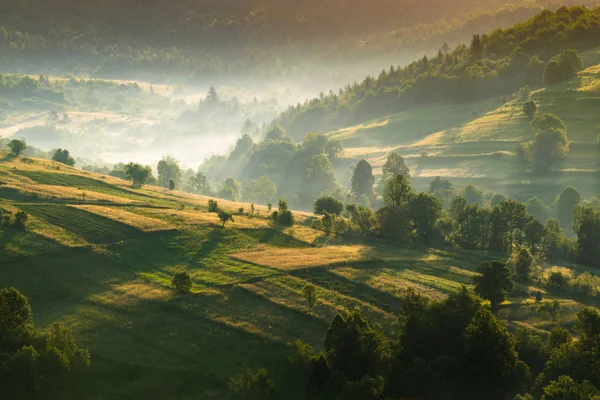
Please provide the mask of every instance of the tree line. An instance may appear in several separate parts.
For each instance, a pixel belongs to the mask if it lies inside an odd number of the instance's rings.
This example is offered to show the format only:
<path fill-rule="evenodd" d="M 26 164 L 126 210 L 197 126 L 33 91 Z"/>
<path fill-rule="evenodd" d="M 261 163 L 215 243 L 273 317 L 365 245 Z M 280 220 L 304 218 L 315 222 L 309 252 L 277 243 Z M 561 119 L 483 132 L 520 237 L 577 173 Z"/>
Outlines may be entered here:
<path fill-rule="evenodd" d="M 577 52 L 591 49 L 600 45 L 600 7 L 590 9 L 578 6 L 562 7 L 555 12 L 545 10 L 525 22 L 506 29 L 498 29 L 488 34 L 474 35 L 469 45 L 462 44 L 453 49 L 448 46 L 443 46 L 435 57 L 424 57 L 403 67 L 392 67 L 382 70 L 378 77 L 367 76 L 362 82 L 353 84 L 297 105 L 291 106 L 272 122 L 283 127 L 295 138 L 307 131 L 327 131 L 426 104 L 450 100 L 466 102 L 514 91 L 525 85 L 535 87 L 554 84 L 569 79 L 583 67 Z"/>

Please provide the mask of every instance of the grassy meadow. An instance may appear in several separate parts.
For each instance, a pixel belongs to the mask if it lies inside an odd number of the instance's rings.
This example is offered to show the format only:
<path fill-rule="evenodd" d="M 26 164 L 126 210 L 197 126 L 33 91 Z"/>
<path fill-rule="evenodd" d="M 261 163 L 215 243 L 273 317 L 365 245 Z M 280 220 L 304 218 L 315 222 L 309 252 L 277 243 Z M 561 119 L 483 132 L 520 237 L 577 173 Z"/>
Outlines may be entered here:
<path fill-rule="evenodd" d="M 55 321 L 69 326 L 92 355 L 92 378 L 86 388 L 93 399 L 205 399 L 226 397 L 228 378 L 237 373 L 245 361 L 253 368 L 267 368 L 277 383 L 284 383 L 285 372 L 281 367 L 289 342 L 300 339 L 319 349 L 333 315 L 358 310 L 372 322 L 379 322 L 388 336 L 398 329 L 399 296 L 410 286 L 432 298 L 442 298 L 463 284 L 470 286 L 475 267 L 482 261 L 496 258 L 495 254 L 450 250 L 403 250 L 376 243 L 345 243 L 310 228 L 313 214 L 296 212 L 297 225 L 290 229 L 271 225 L 266 207 L 257 205 L 255 215 L 248 215 L 249 205 L 219 200 L 219 206 L 235 213 L 244 206 L 245 215 L 234 215 L 235 221 L 222 228 L 215 213 L 207 213 L 208 198 L 147 186 L 139 190 L 117 178 L 89 173 L 49 161 L 0 155 L 0 207 L 14 212 L 22 209 L 29 214 L 27 231 L 0 230 L 0 280 L 3 286 L 13 286 L 29 297 L 38 327 L 45 330 Z M 597 305 L 597 300 L 520 284 L 499 312 L 509 326 L 527 325 L 543 331 L 551 329 L 549 317 L 536 314 L 534 300 L 536 290 L 544 291 L 546 299 L 558 299 L 564 307 L 560 322 L 570 327 L 576 312 L 586 305 Z M 175 295 L 169 286 L 173 275 L 186 270 L 193 279 L 191 295 Z M 316 285 L 319 301 L 310 313 L 300 291 L 308 281 Z M 580 266 L 539 266 L 535 274 L 542 275 L 557 267 L 575 276 L 586 270 Z M 291 399 L 302 396 L 290 389 L 284 396 Z"/>

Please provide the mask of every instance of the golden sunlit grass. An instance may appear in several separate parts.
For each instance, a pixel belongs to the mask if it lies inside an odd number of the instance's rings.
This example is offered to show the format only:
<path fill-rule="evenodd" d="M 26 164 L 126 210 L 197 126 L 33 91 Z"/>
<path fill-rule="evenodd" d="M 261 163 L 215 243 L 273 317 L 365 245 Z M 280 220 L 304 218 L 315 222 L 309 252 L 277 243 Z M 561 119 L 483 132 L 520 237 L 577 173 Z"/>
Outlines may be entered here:
<path fill-rule="evenodd" d="M 114 220 L 137 228 L 143 231 L 148 232 L 175 229 L 175 227 L 161 220 L 150 218 L 137 214 L 131 213 L 115 207 L 108 207 L 92 205 L 74 205 L 73 207 L 77 208 L 99 215 L 107 217 Z"/>
<path fill-rule="evenodd" d="M 356 125 L 335 131 L 331 133 L 332 138 L 342 140 L 353 136 L 357 133 L 363 130 L 367 130 L 380 127 L 384 127 L 389 123 L 389 119 L 385 119 L 385 120 L 373 122 L 368 124 L 362 124 Z"/>
<path fill-rule="evenodd" d="M 331 246 L 316 248 L 268 248 L 264 250 L 232 254 L 232 257 L 239 260 L 244 261 L 285 271 L 301 268 L 317 267 L 341 263 L 357 261 L 363 258 L 362 254 L 367 247 L 362 245 L 344 245 L 340 246 Z"/>

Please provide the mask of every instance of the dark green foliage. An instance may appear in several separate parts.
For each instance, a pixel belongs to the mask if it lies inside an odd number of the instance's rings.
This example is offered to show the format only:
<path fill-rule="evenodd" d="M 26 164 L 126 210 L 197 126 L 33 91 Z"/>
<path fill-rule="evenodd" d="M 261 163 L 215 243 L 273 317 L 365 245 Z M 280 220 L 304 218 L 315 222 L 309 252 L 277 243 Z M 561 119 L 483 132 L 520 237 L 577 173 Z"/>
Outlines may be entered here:
<path fill-rule="evenodd" d="M 534 162 L 534 166 L 536 170 L 544 170 L 568 153 L 570 149 L 567 134 L 567 129 L 563 121 L 555 115 L 551 114 L 545 114 L 542 116 L 536 116 L 531 123 L 534 136 L 531 146 L 531 156 Z"/>
<path fill-rule="evenodd" d="M 169 190 L 174 190 L 175 188 L 175 183 L 173 179 L 171 179 L 169 180 L 169 184 L 168 186 Z"/>
<path fill-rule="evenodd" d="M 481 264 L 478 268 L 479 275 L 473 278 L 473 282 L 475 286 L 475 292 L 482 297 L 490 301 L 492 311 L 496 312 L 500 303 L 504 301 L 508 292 L 513 289 L 514 284 L 511 278 L 512 273 L 508 267 L 503 263 L 499 261 L 493 261 Z"/>
<path fill-rule="evenodd" d="M 58 162 L 65 164 L 69 166 L 74 166 L 75 164 L 75 159 L 71 156 L 70 155 L 68 150 L 64 149 L 56 149 L 52 157 L 52 160 Z"/>
<path fill-rule="evenodd" d="M 383 336 L 369 325 L 360 314 L 355 312 L 345 319 L 338 314 L 334 318 L 325 338 L 324 348 L 331 370 L 340 372 L 351 381 L 359 380 L 364 377 L 382 371 L 384 358 L 388 357 Z"/>
<path fill-rule="evenodd" d="M 24 151 L 27 149 L 27 145 L 25 141 L 26 140 L 12 139 L 7 145 L 12 155 L 17 156 L 18 156 Z"/>
<path fill-rule="evenodd" d="M 318 300 L 318 299 L 315 286 L 311 284 L 307 284 L 303 287 L 302 292 L 302 294 L 307 303 L 309 310 L 312 310 Z"/>
<path fill-rule="evenodd" d="M 515 339 L 506 329 L 502 323 L 496 319 L 490 311 L 483 309 L 478 312 L 466 329 L 465 346 L 465 351 L 469 364 L 467 372 L 471 377 L 473 385 L 481 388 L 489 393 L 494 393 L 494 388 L 499 388 L 507 384 L 517 370 L 517 353 L 515 349 Z"/>
<path fill-rule="evenodd" d="M 278 211 L 276 211 L 271 214 L 271 218 L 276 222 L 281 225 L 289 227 L 294 225 L 295 221 L 294 215 L 289 209 L 289 207 L 287 203 L 284 199 L 280 199 L 278 203 Z"/>
<path fill-rule="evenodd" d="M 209 199 L 208 202 L 208 212 L 215 213 L 217 213 L 219 210 L 218 203 L 217 201 L 213 199 Z"/>
<path fill-rule="evenodd" d="M 560 315 L 561 307 L 560 303 L 555 300 L 553 301 L 546 301 L 540 304 L 537 309 L 537 313 L 548 315 L 552 320 L 553 324 L 556 324 Z"/>
<path fill-rule="evenodd" d="M 523 107 L 523 111 L 526 116 L 530 118 L 534 118 L 533 117 L 537 111 L 537 106 L 535 102 L 533 101 L 528 101 L 524 103 Z"/>
<path fill-rule="evenodd" d="M 442 209 L 441 205 L 437 199 L 431 195 L 423 193 L 420 193 L 412 197 L 408 206 L 408 211 L 411 221 L 411 229 L 413 233 L 414 239 L 417 244 L 425 246 L 429 246 L 433 239 L 433 234 L 435 225 L 441 214 Z"/>
<path fill-rule="evenodd" d="M 331 214 L 341 215 L 344 207 L 343 203 L 331 196 L 323 196 L 318 199 L 315 203 L 314 208 L 314 213 L 318 215 L 322 215 L 326 211 Z"/>
<path fill-rule="evenodd" d="M 217 194 L 220 198 L 232 201 L 239 201 L 241 196 L 242 184 L 234 178 L 226 178 L 222 183 Z"/>
<path fill-rule="evenodd" d="M 26 224 L 28 219 L 28 215 L 25 211 L 20 211 L 15 214 L 15 217 L 13 223 L 13 227 L 16 229 L 24 230 L 26 228 Z"/>
<path fill-rule="evenodd" d="M 234 222 L 234 218 L 231 212 L 221 209 L 219 209 L 217 213 L 220 221 L 222 224 L 222 226 L 223 228 L 228 221 Z"/>
<path fill-rule="evenodd" d="M 143 166 L 140 164 L 131 162 L 124 166 L 125 176 L 133 181 L 133 186 L 140 187 L 144 185 L 148 179 L 152 176 L 152 172 L 149 166 Z"/>
<path fill-rule="evenodd" d="M 568 234 L 573 233 L 574 223 L 574 209 L 581 201 L 581 196 L 578 191 L 571 187 L 566 187 L 561 193 L 557 201 L 557 217 L 563 231 Z"/>
<path fill-rule="evenodd" d="M 90 364 L 90 355 L 88 351 L 78 347 L 72 334 L 57 324 L 53 324 L 44 336 L 34 334 L 31 309 L 27 299 L 14 288 L 0 289 L 0 397 L 11 399 L 77 399 L 76 391 L 82 385 L 85 373 Z"/>
<path fill-rule="evenodd" d="M 576 73 L 583 69 L 583 60 L 575 49 L 568 49 L 557 55 L 547 64 L 543 77 L 544 83 L 551 85 L 568 80 L 576 76 Z"/>
<path fill-rule="evenodd" d="M 536 290 L 536 294 L 535 301 L 537 303 L 541 303 L 543 299 L 543 293 L 538 290 L 537 292 Z"/>
<path fill-rule="evenodd" d="M 581 263 L 594 267 L 600 267 L 600 210 L 590 207 L 581 206 L 576 208 L 575 217 L 575 225 L 574 229 L 577 236 L 578 250 L 578 256 Z"/>
<path fill-rule="evenodd" d="M 274 384 L 268 376 L 268 372 L 264 369 L 260 369 L 256 372 L 252 372 L 248 365 L 244 364 L 239 375 L 231 378 L 228 383 L 229 391 L 233 398 L 247 400 L 276 400 L 280 398 L 278 391 L 276 389 Z"/>
<path fill-rule="evenodd" d="M 157 166 L 158 176 L 158 182 L 159 186 L 166 188 L 170 188 L 170 182 L 173 181 L 175 187 L 180 183 L 182 173 L 177 160 L 171 156 L 166 156 L 160 161 Z"/>
<path fill-rule="evenodd" d="M 171 285 L 172 289 L 178 293 L 183 294 L 189 293 L 192 287 L 192 283 L 190 275 L 186 272 L 180 272 L 175 274 L 172 280 Z"/>
<path fill-rule="evenodd" d="M 549 385 L 543 388 L 543 393 L 542 400 L 594 400 L 600 392 L 586 380 L 580 384 L 576 383 L 570 376 L 562 375 L 556 381 L 552 381 Z"/>
<path fill-rule="evenodd" d="M 381 178 L 385 181 L 394 178 L 398 175 L 402 175 L 408 180 L 410 180 L 410 176 L 408 167 L 406 166 L 403 158 L 398 154 L 394 152 L 388 153 L 387 159 L 385 163 L 382 168 L 383 177 Z"/>
<path fill-rule="evenodd" d="M 515 261 L 515 270 L 518 280 L 525 281 L 529 280 L 533 263 L 533 258 L 529 250 L 523 247 L 517 254 Z"/>
<path fill-rule="evenodd" d="M 450 190 L 452 189 L 452 185 L 450 181 L 441 179 L 440 177 L 436 177 L 430 184 L 430 193 L 434 193 L 438 190 Z"/>
<path fill-rule="evenodd" d="M 410 185 L 408 181 L 404 175 L 399 174 L 394 177 L 396 178 L 389 179 L 386 181 L 384 189 L 383 197 L 385 204 L 390 206 L 401 207 L 406 206 L 409 202 L 412 195 Z"/>
<path fill-rule="evenodd" d="M 570 282 L 570 278 L 566 275 L 559 271 L 554 271 L 549 275 L 548 280 L 548 284 L 552 286 L 560 287 L 561 288 L 565 288 L 569 286 Z"/>
<path fill-rule="evenodd" d="M 361 196 L 366 195 L 368 199 L 372 202 L 374 200 L 374 196 L 373 189 L 374 179 L 371 165 L 365 160 L 361 159 L 357 164 L 352 178 L 352 191 L 355 197 L 358 198 Z"/>

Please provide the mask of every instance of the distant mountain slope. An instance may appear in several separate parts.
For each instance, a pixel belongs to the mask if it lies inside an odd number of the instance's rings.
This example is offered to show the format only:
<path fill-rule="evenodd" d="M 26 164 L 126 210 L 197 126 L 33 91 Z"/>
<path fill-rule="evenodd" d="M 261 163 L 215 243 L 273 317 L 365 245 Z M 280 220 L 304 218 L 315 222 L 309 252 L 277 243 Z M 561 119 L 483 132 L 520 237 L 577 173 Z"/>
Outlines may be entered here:
<path fill-rule="evenodd" d="M 600 8 L 563 7 L 555 12 L 545 10 L 527 21 L 506 29 L 498 29 L 489 34 L 474 36 L 470 44 L 460 45 L 454 49 L 442 48 L 435 57 L 425 57 L 404 67 L 384 68 L 378 77 L 367 76 L 361 83 L 348 84 L 337 93 L 332 92 L 290 108 L 273 122 L 283 127 L 298 140 L 308 131 L 326 131 L 360 123 L 375 118 L 429 104 L 440 102 L 466 102 L 511 93 L 523 86 L 541 87 L 545 64 L 554 56 L 567 49 L 589 50 L 600 45 Z"/>

